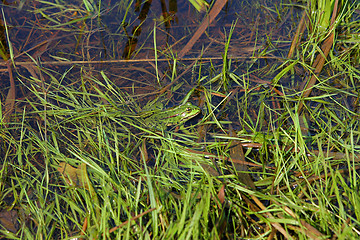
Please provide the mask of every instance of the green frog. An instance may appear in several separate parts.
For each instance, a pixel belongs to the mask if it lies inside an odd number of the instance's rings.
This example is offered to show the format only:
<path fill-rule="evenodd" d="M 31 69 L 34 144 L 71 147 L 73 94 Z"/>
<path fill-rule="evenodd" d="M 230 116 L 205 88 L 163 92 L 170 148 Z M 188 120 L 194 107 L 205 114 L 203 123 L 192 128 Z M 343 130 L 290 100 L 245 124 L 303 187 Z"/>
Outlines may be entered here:
<path fill-rule="evenodd" d="M 187 102 L 187 103 L 180 105 L 176 107 L 163 110 L 159 109 L 154 110 L 141 114 L 146 124 L 150 126 L 162 127 L 163 126 L 172 126 L 177 125 L 183 123 L 191 118 L 192 118 L 201 112 L 200 108 L 191 104 L 191 103 Z"/>

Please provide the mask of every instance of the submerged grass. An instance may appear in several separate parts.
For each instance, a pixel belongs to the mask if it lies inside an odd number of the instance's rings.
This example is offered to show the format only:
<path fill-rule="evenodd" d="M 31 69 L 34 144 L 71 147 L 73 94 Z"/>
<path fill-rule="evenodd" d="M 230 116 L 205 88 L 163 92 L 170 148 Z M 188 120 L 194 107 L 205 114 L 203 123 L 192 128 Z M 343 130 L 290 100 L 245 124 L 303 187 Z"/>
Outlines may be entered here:
<path fill-rule="evenodd" d="M 18 73 L 24 97 L 19 101 L 11 122 L 2 121 L 0 127 L 1 148 L 0 185 L 1 226 L 0 237 L 10 239 L 73 239 L 77 238 L 100 239 L 237 239 L 245 238 L 264 239 L 357 239 L 360 233 L 359 160 L 358 83 L 359 79 L 357 42 L 353 35 L 358 24 L 352 8 L 347 5 L 341 16 L 345 30 L 336 36 L 334 48 L 339 49 L 338 54 L 331 53 L 324 71 L 317 75 L 317 82 L 312 87 L 312 95 L 302 98 L 303 91 L 294 75 L 300 69 L 310 75 L 320 39 L 316 34 L 308 33 L 308 41 L 299 46 L 299 54 L 304 56 L 265 65 L 260 59 L 252 59 L 246 64 L 237 65 L 224 54 L 222 66 L 212 65 L 209 71 L 199 60 L 189 68 L 198 73 L 197 88 L 190 80 L 181 82 L 176 77 L 176 66 L 171 67 L 172 72 L 162 75 L 157 65 L 152 85 L 160 86 L 166 76 L 173 81 L 157 92 L 158 102 L 173 103 L 185 101 L 197 102 L 203 113 L 182 126 L 166 127 L 151 127 L 140 115 L 151 105 L 142 102 L 135 86 L 120 86 L 104 71 L 93 71 L 90 79 L 84 68 L 78 81 L 73 81 L 70 68 L 62 75 L 42 66 L 39 76 L 46 76 L 47 81 L 25 77 Z M 101 15 L 101 8 L 88 1 L 83 1 L 87 11 Z M 228 50 L 235 25 L 233 24 L 226 40 Z M 168 95 L 175 96 L 176 91 L 183 99 L 170 101 Z M 300 102 L 305 101 L 303 112 L 299 114 Z M 274 50 L 268 49 L 260 53 L 265 56 Z M 47 20 L 56 22 L 55 15 Z"/>

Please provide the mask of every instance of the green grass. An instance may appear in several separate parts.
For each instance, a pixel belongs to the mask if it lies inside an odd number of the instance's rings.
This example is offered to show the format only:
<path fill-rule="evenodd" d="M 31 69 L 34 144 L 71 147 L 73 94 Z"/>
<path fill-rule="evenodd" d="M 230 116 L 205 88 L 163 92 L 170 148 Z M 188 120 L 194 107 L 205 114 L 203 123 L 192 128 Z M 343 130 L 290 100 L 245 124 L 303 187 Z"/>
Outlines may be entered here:
<path fill-rule="evenodd" d="M 191 65 L 175 65 L 176 58 L 156 44 L 156 70 L 132 65 L 117 72 L 75 66 L 59 72 L 50 67 L 42 66 L 34 70 L 39 77 L 27 77 L 17 69 L 17 87 L 21 93 L 9 123 L 3 117 L 0 126 L 0 224 L 0 238 L 9 239 L 178 239 L 356 239 L 360 233 L 359 162 L 359 62 L 357 34 L 359 27 L 356 5 L 348 4 L 341 8 L 336 28 L 324 27 L 329 32 L 313 28 L 320 19 L 310 18 L 306 38 L 302 39 L 292 59 L 269 58 L 266 65 L 259 56 L 240 64 L 229 55 L 236 28 L 235 22 L 226 32 L 225 47 L 222 62 L 212 59 L 209 67 L 198 59 Z M 181 126 L 162 128 L 149 127 L 138 114 L 146 110 L 154 99 L 168 106 L 189 101 L 201 107 L 203 114 Z M 60 1 L 56 4 L 42 2 L 49 7 L 35 10 L 53 25 L 47 30 L 70 30 L 78 21 L 87 27 L 91 18 L 96 19 L 101 27 L 105 7 L 86 0 L 76 11 L 83 14 L 78 19 L 62 20 L 73 7 Z M 336 31 L 333 46 L 309 96 L 304 96 L 297 72 L 307 72 L 304 82 L 314 73 L 313 63 L 325 38 L 332 31 Z M 286 54 L 274 48 L 285 42 L 282 36 L 261 36 L 263 29 L 260 25 L 254 40 L 258 46 L 265 38 L 269 41 L 268 46 L 257 53 L 262 56 L 269 56 L 277 51 Z M 124 22 L 126 17 L 133 18 L 132 11 L 119 3 L 115 9 L 123 14 L 124 18 L 115 20 Z M 284 3 L 277 9 L 268 4 L 264 11 L 281 15 L 288 5 Z M 107 34 L 108 49 L 116 47 L 115 35 Z M 77 29 L 83 39 L 90 37 L 90 30 Z M 163 55 L 168 57 L 168 72 L 161 68 L 167 65 L 160 62 Z M 159 31 L 156 24 L 152 33 L 156 42 Z M 176 71 L 192 71 L 186 78 Z M 255 188 L 244 183 L 244 179 L 254 182 Z M 239 143 L 244 146 L 244 155 L 238 148 Z M 48 8 L 60 10 L 52 14 Z M 113 58 L 116 53 L 110 52 L 109 59 Z M 130 71 L 135 68 L 136 78 Z M 145 43 L 138 51 L 145 49 Z"/>

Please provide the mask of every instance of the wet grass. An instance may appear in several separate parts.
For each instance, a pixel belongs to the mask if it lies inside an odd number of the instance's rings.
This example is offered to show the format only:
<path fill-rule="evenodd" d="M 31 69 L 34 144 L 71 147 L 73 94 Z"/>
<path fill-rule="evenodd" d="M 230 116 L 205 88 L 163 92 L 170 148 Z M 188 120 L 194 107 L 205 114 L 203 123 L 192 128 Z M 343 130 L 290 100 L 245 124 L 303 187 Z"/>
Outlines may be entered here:
<path fill-rule="evenodd" d="M 111 8 L 85 2 L 79 7 L 43 3 L 61 10 L 51 15 L 46 8 L 29 11 L 42 14 L 46 20 L 53 23 L 47 31 L 68 30 L 80 23 L 77 48 L 83 53 L 61 53 L 61 59 L 74 60 L 87 59 L 86 66 L 79 64 L 64 69 L 45 64 L 32 53 L 31 64 L 23 64 L 16 55 L 9 56 L 15 63 L 16 96 L 4 96 L 0 129 L 1 156 L 0 175 L 0 237 L 6 239 L 218 239 L 357 239 L 360 232 L 359 161 L 359 42 L 357 37 L 359 26 L 358 6 L 344 1 L 338 11 L 332 11 L 325 16 L 338 16 L 334 24 L 324 20 L 319 12 L 305 21 L 305 27 L 284 23 L 291 37 L 282 35 L 280 30 L 270 37 L 274 16 L 281 20 L 285 16 L 302 17 L 299 13 L 286 14 L 295 6 L 282 2 L 280 8 L 263 3 L 258 19 L 266 12 L 268 18 L 264 27 L 256 20 L 252 24 L 253 33 L 246 36 L 252 48 L 251 54 L 245 58 L 236 58 L 233 54 L 244 50 L 234 48 L 239 22 L 233 22 L 225 31 L 223 54 L 221 58 L 201 58 L 212 47 L 206 48 L 189 64 L 190 59 L 177 60 L 174 49 L 154 44 L 152 53 L 156 61 L 146 66 L 147 58 L 141 58 L 148 47 L 145 43 L 137 48 L 135 63 L 130 61 L 120 67 L 112 65 L 99 67 L 89 57 L 96 51 L 87 47 L 96 46 L 89 25 L 95 19 L 109 30 L 100 16 L 114 9 L 131 18 L 132 10 L 119 4 Z M 145 112 L 162 107 L 161 113 L 185 102 L 190 102 L 202 109 L 201 114 L 180 125 L 153 127 L 142 117 Z M 115 35 L 125 32 L 120 31 L 106 35 L 107 49 L 116 48 Z M 147 37 L 157 39 L 160 25 L 156 25 Z M 110 51 L 109 59 L 123 54 L 118 51 Z M 84 14 L 76 18 L 66 11 Z M 42 57 L 47 61 L 55 58 L 51 54 Z M 18 66 L 25 66 L 30 75 Z M 290 44 L 294 53 L 288 55 Z M 294 38 L 298 27 L 299 39 Z M 10 92 L 12 85 L 3 88 Z M 243 8 L 251 7 L 243 2 Z M 65 20 L 59 17 L 74 18 Z"/>

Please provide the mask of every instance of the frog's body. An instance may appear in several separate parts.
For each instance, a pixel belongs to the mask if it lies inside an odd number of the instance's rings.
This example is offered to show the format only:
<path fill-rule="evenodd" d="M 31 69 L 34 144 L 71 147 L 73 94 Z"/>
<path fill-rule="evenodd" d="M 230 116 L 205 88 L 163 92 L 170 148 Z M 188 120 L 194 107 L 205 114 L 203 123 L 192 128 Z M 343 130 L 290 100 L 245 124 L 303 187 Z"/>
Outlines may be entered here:
<path fill-rule="evenodd" d="M 162 127 L 171 126 L 177 125 L 183 123 L 191 118 L 192 118 L 201 112 L 200 108 L 197 107 L 188 102 L 182 105 L 173 108 L 162 110 L 159 109 L 155 110 L 142 114 L 142 116 L 147 125 L 152 126 Z"/>

